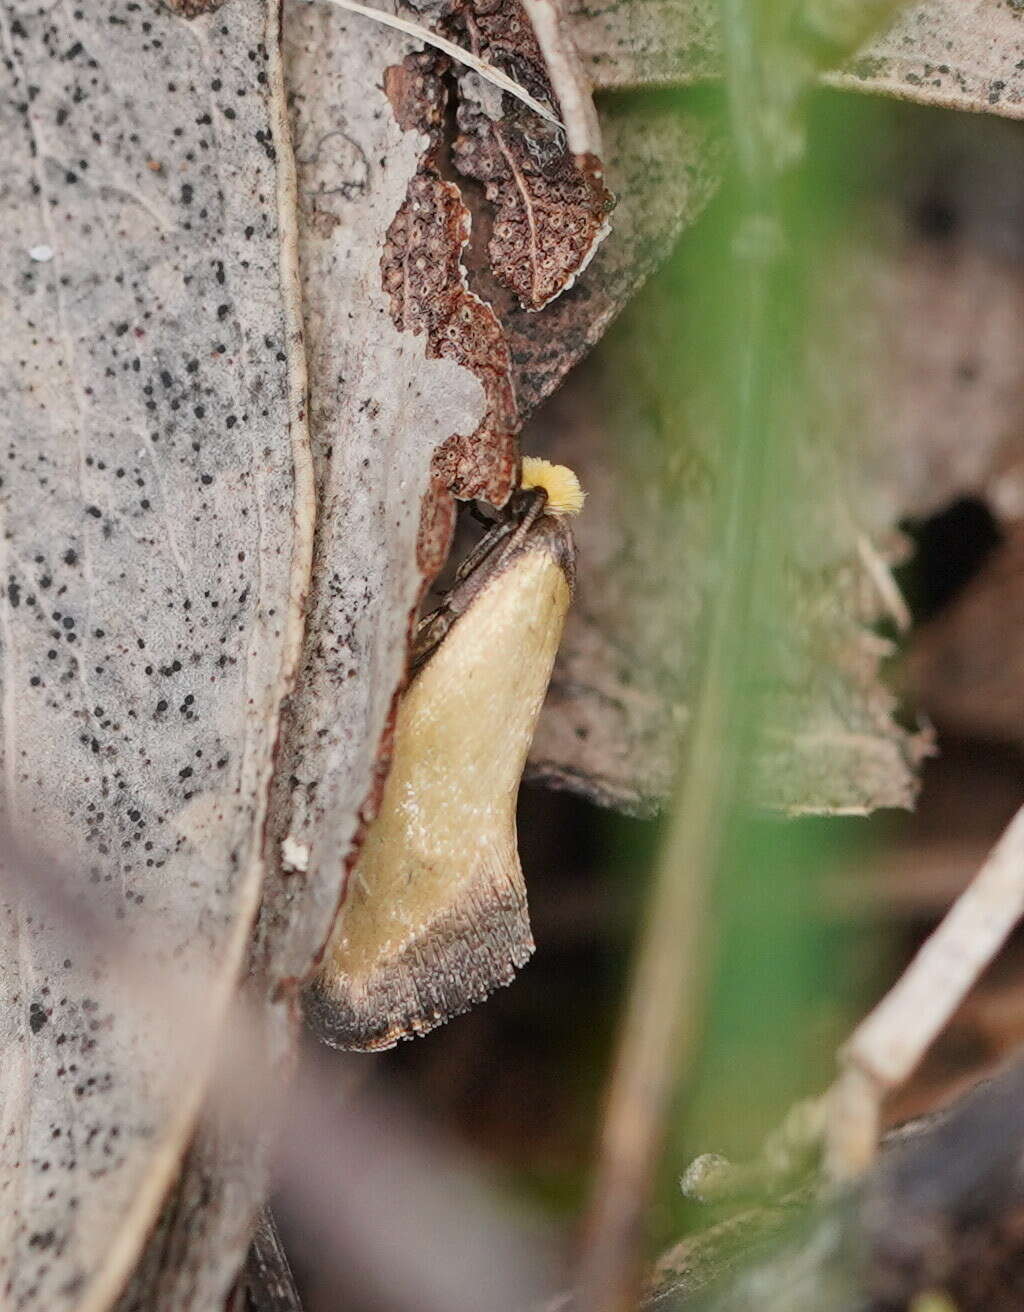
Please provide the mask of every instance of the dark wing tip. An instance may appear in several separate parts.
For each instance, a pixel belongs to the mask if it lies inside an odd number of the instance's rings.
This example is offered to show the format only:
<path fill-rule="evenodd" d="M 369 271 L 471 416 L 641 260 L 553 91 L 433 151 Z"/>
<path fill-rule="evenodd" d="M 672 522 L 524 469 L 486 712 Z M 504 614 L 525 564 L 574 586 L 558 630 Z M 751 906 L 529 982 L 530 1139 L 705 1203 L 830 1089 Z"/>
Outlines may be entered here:
<path fill-rule="evenodd" d="M 324 1042 L 339 1049 L 371 1052 L 393 1047 L 402 1039 L 423 1035 L 486 998 L 493 991 L 512 982 L 517 969 L 527 961 L 534 949 L 523 880 L 517 859 L 483 862 L 472 883 L 458 888 L 458 898 L 432 918 L 393 960 L 382 962 L 364 978 L 318 976 L 304 991 L 303 1003 L 307 1022 Z"/>

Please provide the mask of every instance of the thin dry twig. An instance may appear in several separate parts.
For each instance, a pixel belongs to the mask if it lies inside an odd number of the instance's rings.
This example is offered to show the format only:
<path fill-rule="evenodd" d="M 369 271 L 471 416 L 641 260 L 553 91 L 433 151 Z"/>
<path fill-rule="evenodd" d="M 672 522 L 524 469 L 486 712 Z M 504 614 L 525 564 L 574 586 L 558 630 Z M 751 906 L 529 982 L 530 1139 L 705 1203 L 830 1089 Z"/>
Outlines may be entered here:
<path fill-rule="evenodd" d="M 428 28 L 397 15 L 362 4 L 355 0 L 326 0 L 338 7 L 371 19 L 401 32 L 441 51 L 478 74 L 482 78 L 519 100 L 547 121 L 564 130 L 565 126 L 551 110 L 498 68 L 464 48 Z"/>
<path fill-rule="evenodd" d="M 909 632 L 912 625 L 912 615 L 888 564 L 868 537 L 864 534 L 858 534 L 856 541 L 858 554 L 885 610 L 901 634 Z"/>
<path fill-rule="evenodd" d="M 1024 806 L 1015 815 L 980 870 L 888 994 L 862 1022 L 839 1053 L 840 1074 L 830 1094 L 831 1107 L 826 1130 L 826 1166 L 833 1179 L 844 1179 L 860 1173 L 873 1159 L 877 1145 L 881 1104 L 886 1094 L 907 1079 L 1024 914 Z"/>
<path fill-rule="evenodd" d="M 621 1036 L 603 1129 L 598 1169 L 579 1282 L 579 1305 L 591 1312 L 618 1312 L 633 1305 L 637 1285 L 644 1215 L 671 1090 L 683 1058 L 692 1050 L 701 993 L 702 960 L 698 945 L 706 922 L 705 903 L 720 838 L 718 810 L 721 797 L 717 790 L 695 787 L 689 769 L 681 786 L 670 833 L 656 874 L 648 921 Z"/>
<path fill-rule="evenodd" d="M 559 0 L 522 0 L 544 58 L 550 80 L 564 118 L 568 147 L 575 154 L 603 155 L 600 124 L 592 96 L 592 87 L 583 67 L 572 34 L 567 25 L 564 10 Z"/>

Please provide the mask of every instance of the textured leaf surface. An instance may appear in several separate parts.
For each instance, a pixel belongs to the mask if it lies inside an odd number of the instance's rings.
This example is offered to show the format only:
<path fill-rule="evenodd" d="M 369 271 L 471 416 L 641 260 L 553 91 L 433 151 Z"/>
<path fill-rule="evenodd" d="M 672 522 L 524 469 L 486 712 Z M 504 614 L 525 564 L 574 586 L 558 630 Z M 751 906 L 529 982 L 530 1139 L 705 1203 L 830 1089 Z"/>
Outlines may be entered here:
<path fill-rule="evenodd" d="M 790 684 L 782 690 L 769 743 L 766 799 L 790 807 L 846 810 L 905 803 L 912 797 L 912 765 L 926 743 L 891 723 L 892 701 L 877 680 L 886 646 L 863 627 L 887 608 L 878 586 L 895 523 L 935 513 L 961 494 L 984 495 L 999 517 L 1016 522 L 1024 511 L 1024 475 L 1018 422 L 1024 397 L 1024 261 L 1021 141 L 1014 126 L 984 117 L 957 118 L 909 106 L 872 118 L 891 185 L 877 201 L 877 160 L 844 180 L 850 237 L 822 262 L 828 274 L 819 293 L 814 381 L 822 428 L 838 441 L 807 452 L 807 475 L 819 506 L 800 530 L 805 552 L 792 561 Z M 571 378 L 524 439 L 576 467 L 588 490 L 588 507 L 579 522 L 579 590 L 532 756 L 533 772 L 607 802 L 644 810 L 666 794 L 674 771 L 673 744 L 686 720 L 686 684 L 700 612 L 706 556 L 702 506 L 709 416 L 691 379 L 684 409 L 662 433 L 636 385 L 658 340 L 650 329 L 665 311 L 656 285 L 630 307 L 633 354 L 616 349 L 591 373 Z M 1015 706 L 992 656 L 1006 646 L 990 637 L 1006 620 L 983 601 L 1017 557 L 1010 546 L 955 615 L 916 637 L 906 681 L 911 691 L 953 723 L 1015 738 Z M 664 497 L 673 477 L 687 484 L 682 524 Z M 681 470 L 665 469 L 666 451 L 682 431 Z"/>
<path fill-rule="evenodd" d="M 125 1277 L 178 1163 L 203 1091 L 211 1045 L 242 966 L 261 879 L 259 843 L 280 699 L 294 662 L 311 501 L 295 472 L 306 441 L 291 238 L 278 217 L 291 201 L 277 72 L 276 7 L 239 0 L 190 24 L 166 11 L 130 4 L 57 11 L 8 5 L 0 29 L 10 76 L 4 85 L 3 280 L 0 364 L 6 411 L 2 511 L 2 730 L 5 804 L 11 829 L 57 856 L 93 909 L 139 942 L 152 942 L 152 978 L 204 980 L 204 1004 L 184 1054 L 173 1021 L 145 998 L 126 998 L 115 964 L 28 901 L 4 910 L 0 1020 L 0 1299 L 6 1307 L 104 1307 Z"/>
<path fill-rule="evenodd" d="M 934 509 L 990 468 L 1014 411 L 1017 284 L 1005 283 L 997 295 L 991 258 L 968 243 L 952 261 L 926 240 L 895 237 L 941 159 L 932 118 L 914 110 L 893 155 L 908 195 L 854 224 L 852 240 L 826 251 L 811 320 L 810 387 L 816 423 L 798 456 L 801 483 L 791 497 L 805 508 L 794 531 L 784 583 L 782 685 L 772 690 L 760 768 L 762 801 L 785 810 L 861 811 L 911 803 L 915 766 L 927 742 L 893 722 L 894 700 L 879 680 L 879 666 L 892 649 L 869 629 L 886 610 L 884 549 L 900 516 Z M 579 523 L 579 590 L 531 758 L 533 774 L 627 809 L 648 810 L 668 793 L 675 769 L 674 748 L 685 728 L 704 596 L 709 585 L 708 512 L 715 471 L 715 406 L 686 362 L 694 354 L 658 326 L 682 321 L 682 334 L 702 332 L 701 309 L 686 307 L 679 285 L 666 288 L 664 274 L 630 306 L 623 328 L 538 416 L 530 443 L 577 468 L 589 493 L 587 509 Z M 679 401 L 662 411 L 651 400 L 670 367 L 680 379 Z M 973 358 L 980 383 L 966 384 L 960 365 Z M 964 444 L 965 424 L 976 438 Z"/>
<path fill-rule="evenodd" d="M 471 370 L 452 359 L 427 359 L 428 339 L 418 322 L 403 330 L 381 267 L 389 232 L 419 178 L 430 135 L 403 127 L 385 90 L 385 69 L 399 68 L 416 43 L 363 18 L 323 6 L 288 6 L 284 50 L 298 178 L 298 214 L 305 343 L 309 364 L 310 422 L 318 507 L 313 579 L 307 603 L 307 638 L 296 687 L 284 717 L 268 832 L 268 867 L 252 958 L 258 1003 L 264 1014 L 266 1059 L 287 1077 L 299 1025 L 297 991 L 328 936 L 362 824 L 362 805 L 373 792 L 397 689 L 404 674 L 408 633 L 427 573 L 439 567 L 450 537 L 455 505 L 430 473 L 434 451 L 454 435 L 472 436 L 487 412 L 485 389 Z M 267 1154 L 221 1116 L 208 1116 L 123 1311 L 203 1306 L 222 1296 L 245 1256 L 250 1224 L 266 1190 Z M 457 261 L 463 235 L 460 214 L 425 269 L 407 261 L 410 300 L 435 279 L 437 258 Z"/>
<path fill-rule="evenodd" d="M 1024 113 L 1024 13 L 1009 0 L 926 0 L 906 8 L 840 72 L 827 74 L 826 80 L 838 85 L 938 105 L 1021 117 Z M 598 0 L 570 3 L 570 25 L 584 64 L 598 88 L 662 84 L 685 84 L 718 76 L 720 58 L 715 5 L 685 0 Z"/>
<path fill-rule="evenodd" d="M 653 95 L 611 98 L 600 108 L 606 180 L 616 199 L 609 233 L 570 288 L 540 312 L 525 311 L 509 296 L 495 292 L 494 301 L 510 342 L 516 395 L 524 417 L 555 389 L 569 370 L 593 347 L 644 280 L 670 252 L 679 232 L 696 220 L 718 186 L 722 151 L 709 125 L 698 113 L 684 112 Z"/>
<path fill-rule="evenodd" d="M 703 443 L 687 444 L 668 471 L 669 442 L 638 410 L 630 412 L 628 450 L 621 439 L 621 410 L 610 425 L 607 416 L 614 408 L 594 363 L 568 384 L 537 429 L 535 445 L 554 457 L 575 462 L 588 490 L 588 506 L 579 524 L 580 564 L 578 593 L 531 755 L 531 775 L 628 811 L 649 813 L 671 792 L 678 744 L 685 733 L 705 593 L 713 572 L 706 554 L 710 500 L 706 479 L 714 458 Z M 855 525 L 846 509 L 841 533 L 835 533 L 824 507 L 844 506 L 843 462 L 822 462 L 812 476 L 823 501 L 786 573 L 785 645 L 777 662 L 785 677 L 771 692 L 761 747 L 759 797 L 770 808 L 792 811 L 865 812 L 880 806 L 907 806 L 915 794 L 914 768 L 924 745 L 893 722 L 894 700 L 879 681 L 879 664 L 890 648 L 867 630 L 879 613 L 879 602 L 857 558 Z M 676 480 L 687 483 L 681 498 Z"/>

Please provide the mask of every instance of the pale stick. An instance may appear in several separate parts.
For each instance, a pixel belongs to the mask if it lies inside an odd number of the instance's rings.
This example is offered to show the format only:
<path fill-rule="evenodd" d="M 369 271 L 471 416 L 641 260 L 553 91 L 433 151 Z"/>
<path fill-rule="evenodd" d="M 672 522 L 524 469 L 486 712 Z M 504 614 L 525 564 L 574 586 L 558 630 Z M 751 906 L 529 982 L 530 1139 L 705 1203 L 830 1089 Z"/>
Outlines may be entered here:
<path fill-rule="evenodd" d="M 863 1170 L 876 1153 L 881 1103 L 887 1093 L 907 1079 L 1024 914 L 1024 808 L 1018 811 L 970 885 L 964 891 L 891 990 L 858 1027 L 839 1053 L 840 1073 L 830 1092 L 830 1110 L 826 1127 L 826 1168 L 833 1180 L 847 1179 Z"/>

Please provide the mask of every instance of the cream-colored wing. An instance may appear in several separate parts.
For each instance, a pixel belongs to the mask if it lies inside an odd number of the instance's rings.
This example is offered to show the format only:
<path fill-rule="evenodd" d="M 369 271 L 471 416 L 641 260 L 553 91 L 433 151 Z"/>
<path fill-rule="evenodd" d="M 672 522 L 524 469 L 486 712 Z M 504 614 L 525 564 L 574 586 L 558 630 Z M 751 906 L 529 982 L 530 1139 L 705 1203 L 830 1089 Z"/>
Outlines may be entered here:
<path fill-rule="evenodd" d="M 306 1000 L 309 1018 L 325 1040 L 344 1048 L 375 1049 L 391 1046 L 400 1038 L 428 1031 L 510 981 L 533 949 L 516 837 L 515 808 L 520 781 L 571 599 L 565 566 L 565 538 L 548 521 L 485 583 L 407 690 L 397 713 L 391 770 L 317 977 Z"/>

